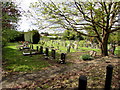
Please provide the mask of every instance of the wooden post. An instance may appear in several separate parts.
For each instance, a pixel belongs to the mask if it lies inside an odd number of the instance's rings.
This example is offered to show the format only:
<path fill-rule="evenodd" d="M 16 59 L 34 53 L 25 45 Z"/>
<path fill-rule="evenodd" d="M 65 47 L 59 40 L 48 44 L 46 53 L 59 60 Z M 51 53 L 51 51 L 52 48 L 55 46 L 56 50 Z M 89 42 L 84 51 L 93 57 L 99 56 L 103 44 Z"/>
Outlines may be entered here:
<path fill-rule="evenodd" d="M 106 68 L 106 75 L 105 86 L 105 90 L 111 90 L 111 83 L 112 79 L 113 67 L 112 65 L 108 65 Z"/>
<path fill-rule="evenodd" d="M 83 75 L 79 77 L 79 83 L 78 90 L 86 90 L 87 86 L 87 77 Z"/>

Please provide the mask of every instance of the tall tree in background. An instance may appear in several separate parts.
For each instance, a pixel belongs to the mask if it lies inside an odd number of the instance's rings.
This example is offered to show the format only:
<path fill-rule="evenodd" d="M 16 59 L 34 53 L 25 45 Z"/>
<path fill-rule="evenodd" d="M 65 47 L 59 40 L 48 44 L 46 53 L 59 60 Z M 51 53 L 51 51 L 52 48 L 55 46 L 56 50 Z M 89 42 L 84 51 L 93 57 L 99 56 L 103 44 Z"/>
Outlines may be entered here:
<path fill-rule="evenodd" d="M 111 0 L 108 2 L 82 2 L 79 0 L 72 2 L 69 1 L 65 2 L 55 3 L 51 1 L 52 2 L 43 2 L 41 1 L 38 3 L 33 4 L 32 7 L 35 8 L 35 14 L 39 16 L 40 14 L 37 14 L 41 12 L 41 17 L 42 15 L 45 21 L 46 19 L 51 25 L 51 23 L 56 24 L 55 26 L 56 28 L 61 27 L 65 29 L 74 31 L 82 35 L 90 37 L 95 37 L 98 41 L 101 48 L 101 55 L 106 56 L 108 55 L 108 49 L 107 45 L 108 43 L 108 39 L 111 33 L 115 32 L 120 30 L 120 27 L 116 25 L 116 22 L 118 22 L 118 18 L 117 18 L 119 13 L 120 7 L 120 2 L 114 2 Z M 39 20 L 38 18 L 38 22 L 40 22 Z M 85 31 L 87 32 L 84 32 Z"/>
<path fill-rule="evenodd" d="M 16 29 L 17 25 L 17 22 L 19 18 L 18 18 L 20 15 L 20 11 L 18 10 L 16 5 L 14 4 L 16 3 L 10 2 L 2 2 L 2 43 L 4 47 L 5 45 L 8 41 L 9 41 L 13 39 L 19 35 L 19 33 Z"/>

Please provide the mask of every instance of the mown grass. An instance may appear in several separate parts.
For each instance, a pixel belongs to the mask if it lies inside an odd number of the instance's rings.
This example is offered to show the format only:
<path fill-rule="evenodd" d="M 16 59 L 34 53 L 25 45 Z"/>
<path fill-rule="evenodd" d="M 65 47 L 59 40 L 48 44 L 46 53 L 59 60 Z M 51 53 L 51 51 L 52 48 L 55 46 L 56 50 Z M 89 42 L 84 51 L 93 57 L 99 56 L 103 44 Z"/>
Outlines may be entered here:
<path fill-rule="evenodd" d="M 3 66 L 3 67 L 5 70 L 16 71 L 27 71 L 40 70 L 40 69 L 51 65 L 48 63 L 48 61 L 44 60 L 43 56 L 41 55 L 33 55 L 32 57 L 28 56 L 24 56 L 22 55 L 22 51 L 20 51 L 16 48 L 17 44 L 15 46 L 13 43 L 13 47 L 10 43 L 10 46 L 7 46 L 3 48 L 3 63 L 5 63 Z"/>
<path fill-rule="evenodd" d="M 43 55 L 33 55 L 32 57 L 28 56 L 24 56 L 22 55 L 22 51 L 19 51 L 16 47 L 21 44 L 17 43 L 10 43 L 5 47 L 3 49 L 3 67 L 5 70 L 16 71 L 29 71 L 40 70 L 45 67 L 47 67 L 51 65 L 49 62 L 50 61 L 45 60 Z M 71 52 L 86 52 L 92 50 L 94 50 L 98 52 L 99 54 L 100 50 L 101 49 L 96 49 L 88 47 L 89 48 L 85 47 L 81 47 L 79 46 L 77 50 L 76 50 L 72 48 L 71 47 Z M 60 54 L 63 53 L 67 53 L 67 48 L 61 45 L 59 45 L 59 50 L 56 50 L 56 60 L 54 60 L 55 62 L 59 60 L 57 59 L 60 59 Z M 39 44 L 32 44 L 34 45 L 34 49 L 36 49 L 36 46 L 42 46 Z M 45 47 L 50 46 L 51 46 L 51 43 L 47 43 L 47 46 L 44 46 L 44 51 L 45 49 Z M 115 53 L 119 52 L 117 51 L 120 50 L 120 47 L 117 47 Z M 55 48 L 57 48 L 57 45 L 54 45 Z M 51 55 L 51 52 L 49 52 L 49 55 Z M 51 51 L 50 49 L 49 51 Z M 69 58 L 68 56 L 67 58 Z"/>

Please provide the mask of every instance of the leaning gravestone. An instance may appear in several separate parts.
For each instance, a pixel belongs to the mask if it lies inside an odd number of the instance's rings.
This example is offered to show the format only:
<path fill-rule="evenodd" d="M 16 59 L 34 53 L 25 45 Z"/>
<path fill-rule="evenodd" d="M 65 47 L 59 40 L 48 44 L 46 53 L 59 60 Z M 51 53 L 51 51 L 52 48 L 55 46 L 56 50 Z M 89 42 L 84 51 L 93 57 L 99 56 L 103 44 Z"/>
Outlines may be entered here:
<path fill-rule="evenodd" d="M 93 57 L 95 57 L 97 53 L 97 52 L 93 50 L 94 51 L 90 51 L 89 54 Z"/>

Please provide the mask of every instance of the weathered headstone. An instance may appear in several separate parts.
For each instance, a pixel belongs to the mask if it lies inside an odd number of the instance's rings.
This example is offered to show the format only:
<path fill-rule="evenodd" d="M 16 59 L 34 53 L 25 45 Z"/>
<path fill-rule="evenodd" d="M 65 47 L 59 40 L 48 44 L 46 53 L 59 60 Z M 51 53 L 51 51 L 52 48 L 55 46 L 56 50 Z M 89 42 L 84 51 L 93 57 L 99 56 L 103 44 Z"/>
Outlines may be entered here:
<path fill-rule="evenodd" d="M 34 49 L 33 45 L 31 45 L 31 48 Z"/>
<path fill-rule="evenodd" d="M 49 50 L 50 49 L 46 48 L 45 53 L 45 59 L 48 59 L 49 54 Z"/>
<path fill-rule="evenodd" d="M 94 51 L 90 51 L 89 54 L 93 57 L 95 57 L 97 53 L 97 52 L 93 50 Z"/>
<path fill-rule="evenodd" d="M 45 55 L 48 56 L 49 56 L 49 50 L 50 49 L 46 48 Z"/>
<path fill-rule="evenodd" d="M 74 49 L 77 50 L 78 49 L 78 45 L 76 43 Z"/>
<path fill-rule="evenodd" d="M 59 63 L 61 64 L 65 64 L 65 60 L 66 54 L 65 53 L 61 53 L 61 58 Z"/>
<path fill-rule="evenodd" d="M 40 46 L 40 54 L 43 54 L 43 48 L 44 47 Z"/>
<path fill-rule="evenodd" d="M 38 46 L 36 46 L 36 50 L 38 51 Z"/>
<path fill-rule="evenodd" d="M 52 49 L 52 58 L 55 59 L 55 51 L 56 50 Z"/>
<path fill-rule="evenodd" d="M 67 47 L 67 52 L 70 52 L 71 47 L 69 43 Z"/>

